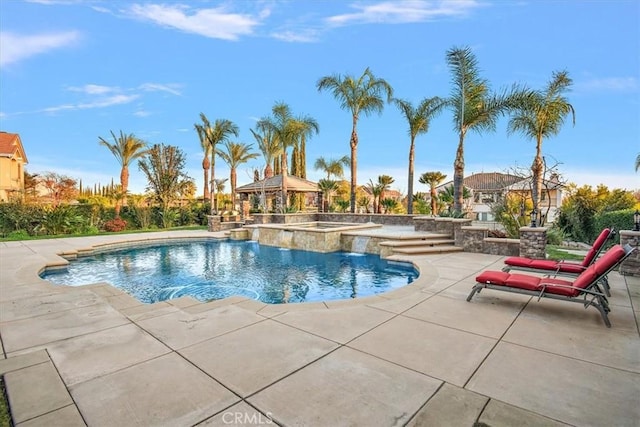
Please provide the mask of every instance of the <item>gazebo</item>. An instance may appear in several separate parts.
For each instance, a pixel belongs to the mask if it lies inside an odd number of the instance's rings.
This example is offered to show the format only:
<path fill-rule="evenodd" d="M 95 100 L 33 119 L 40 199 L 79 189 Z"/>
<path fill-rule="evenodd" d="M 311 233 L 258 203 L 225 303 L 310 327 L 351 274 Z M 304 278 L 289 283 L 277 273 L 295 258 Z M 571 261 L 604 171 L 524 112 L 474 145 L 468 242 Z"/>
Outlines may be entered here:
<path fill-rule="evenodd" d="M 241 200 L 248 200 L 250 195 L 254 194 L 261 198 L 264 204 L 269 208 L 274 198 L 279 199 L 282 188 L 283 180 L 283 175 L 280 174 L 261 180 L 250 183 L 236 188 L 236 193 L 240 195 Z M 287 189 L 287 193 L 302 193 L 306 195 L 305 205 L 313 204 L 317 203 L 317 199 L 319 190 L 317 183 L 291 175 L 284 177 Z"/>

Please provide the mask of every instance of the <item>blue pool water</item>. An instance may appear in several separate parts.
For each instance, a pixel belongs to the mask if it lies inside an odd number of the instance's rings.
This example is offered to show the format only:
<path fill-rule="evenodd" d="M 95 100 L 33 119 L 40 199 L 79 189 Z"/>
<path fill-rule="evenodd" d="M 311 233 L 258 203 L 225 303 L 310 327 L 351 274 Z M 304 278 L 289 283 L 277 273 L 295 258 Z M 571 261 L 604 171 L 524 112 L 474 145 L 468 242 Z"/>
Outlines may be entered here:
<path fill-rule="evenodd" d="M 219 299 L 234 295 L 239 295 L 269 303 L 288 303 L 356 298 L 385 292 L 411 283 L 418 275 L 413 266 L 406 263 L 389 262 L 376 255 L 336 252 L 328 254 L 263 246 L 256 242 L 238 241 L 201 241 L 201 242 L 166 244 L 159 246 L 141 247 L 98 254 L 71 262 L 66 269 L 43 272 L 43 278 L 53 283 L 74 286 L 100 282 L 107 282 L 127 292 L 143 302 L 152 303 L 188 295 L 202 301 Z"/>

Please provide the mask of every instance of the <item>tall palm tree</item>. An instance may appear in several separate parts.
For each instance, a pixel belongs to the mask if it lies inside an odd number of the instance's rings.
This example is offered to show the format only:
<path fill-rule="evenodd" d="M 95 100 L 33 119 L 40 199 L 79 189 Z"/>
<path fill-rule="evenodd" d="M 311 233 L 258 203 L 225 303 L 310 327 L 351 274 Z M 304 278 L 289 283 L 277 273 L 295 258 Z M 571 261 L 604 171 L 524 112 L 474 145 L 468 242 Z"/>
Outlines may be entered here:
<path fill-rule="evenodd" d="M 252 144 L 248 144 L 225 141 L 223 146 L 225 150 L 219 150 L 218 154 L 227 164 L 230 168 L 230 181 L 231 189 L 232 209 L 235 210 L 237 175 L 237 167 L 241 164 L 245 163 L 250 160 L 258 157 L 257 153 L 252 152 Z"/>
<path fill-rule="evenodd" d="M 566 117 L 571 114 L 575 126 L 575 112 L 573 107 L 562 94 L 570 88 L 572 82 L 567 71 L 553 72 L 552 77 L 544 91 L 534 91 L 515 111 L 508 124 L 508 133 L 519 132 L 536 141 L 536 155 L 531 167 L 533 180 L 532 197 L 533 209 L 539 213 L 539 204 L 542 188 L 544 165 L 542 154 L 542 143 L 544 138 L 548 138 L 559 133 Z"/>
<path fill-rule="evenodd" d="M 327 179 L 330 179 L 331 175 L 333 175 L 338 178 L 343 178 L 344 174 L 344 170 L 343 167 L 349 166 L 350 161 L 348 156 L 346 155 L 339 159 L 325 159 L 322 156 L 317 159 L 314 164 L 314 169 L 321 170 L 327 174 Z"/>
<path fill-rule="evenodd" d="M 445 100 L 437 97 L 423 99 L 416 109 L 410 102 L 400 99 L 394 99 L 395 104 L 407 120 L 409 127 L 410 144 L 408 172 L 408 203 L 407 210 L 408 214 L 413 214 L 413 192 L 414 170 L 415 148 L 415 138 L 419 135 L 428 132 L 431 119 L 437 115 L 446 104 Z"/>
<path fill-rule="evenodd" d="M 503 115 L 527 98 L 530 92 L 514 86 L 511 90 L 498 94 L 490 92 L 489 83 L 486 79 L 481 78 L 476 58 L 469 47 L 459 48 L 454 47 L 447 51 L 446 58 L 452 73 L 453 88 L 448 103 L 454 114 L 454 126 L 458 134 L 459 140 L 454 163 L 453 196 L 453 209 L 458 214 L 462 213 L 463 200 L 464 158 L 464 143 L 466 134 L 470 129 L 479 133 L 486 131 L 494 131 L 499 117 Z"/>
<path fill-rule="evenodd" d="M 381 113 L 386 103 L 382 96 L 386 95 L 386 101 L 391 101 L 393 94 L 393 89 L 384 79 L 376 78 L 368 67 L 359 78 L 348 75 L 343 76 L 339 75 L 326 76 L 319 79 L 317 83 L 317 91 L 329 90 L 340 104 L 341 108 L 349 110 L 352 116 L 352 128 L 350 140 L 351 156 L 351 185 L 350 194 L 351 212 L 355 213 L 357 182 L 357 147 L 358 143 L 357 124 L 360 113 L 368 115 L 374 112 Z"/>
<path fill-rule="evenodd" d="M 203 174 L 203 197 L 204 201 L 210 199 L 211 195 L 209 189 L 209 179 L 208 179 L 210 164 L 209 156 L 210 156 L 212 147 L 209 143 L 205 129 L 203 126 L 196 124 L 194 126 L 199 138 L 200 143 L 204 154 L 202 162 Z"/>
<path fill-rule="evenodd" d="M 134 160 L 143 158 L 149 151 L 145 142 L 137 137 L 133 134 L 124 134 L 121 129 L 119 137 L 117 137 L 112 130 L 110 132 L 114 142 L 113 144 L 99 136 L 99 143 L 109 149 L 121 166 L 120 181 L 121 189 L 123 197 L 121 202 L 116 202 L 115 214 L 118 219 L 121 205 L 126 203 L 126 199 L 128 190 L 129 176 L 129 164 Z"/>
<path fill-rule="evenodd" d="M 319 128 L 317 122 L 311 118 L 306 116 L 302 116 L 298 118 L 294 117 L 289 106 L 285 103 L 279 102 L 272 107 L 272 116 L 261 119 L 258 123 L 258 128 L 264 132 L 270 131 L 277 140 L 281 150 L 281 159 L 280 166 L 282 177 L 282 203 L 285 210 L 288 204 L 287 189 L 287 176 L 288 172 L 287 155 L 287 150 L 297 145 L 303 135 L 308 134 L 313 131 L 318 132 Z"/>
<path fill-rule="evenodd" d="M 639 153 L 636 158 L 635 163 L 635 167 L 636 173 L 640 168 L 640 153 Z"/>
<path fill-rule="evenodd" d="M 431 203 L 431 211 L 432 215 L 437 215 L 437 196 L 436 187 L 448 176 L 438 171 L 434 171 L 432 172 L 426 172 L 421 175 L 419 179 L 419 182 L 426 185 L 429 185 L 430 189 Z"/>
<path fill-rule="evenodd" d="M 278 140 L 269 129 L 265 129 L 261 135 L 260 130 L 249 129 L 257 142 L 259 150 L 261 151 L 265 160 L 266 164 L 264 171 L 264 177 L 265 179 L 273 177 L 274 173 L 272 165 L 274 159 L 282 154 L 282 148 L 279 144 Z"/>
<path fill-rule="evenodd" d="M 238 137 L 239 131 L 238 126 L 231 121 L 226 119 L 217 119 L 212 127 L 204 113 L 200 113 L 202 124 L 196 124 L 196 129 L 201 128 L 198 132 L 203 132 L 206 136 L 211 149 L 210 154 L 211 158 L 210 167 L 210 176 L 211 184 L 215 179 L 215 156 L 219 153 L 216 145 L 226 142 L 231 135 Z M 211 185 L 211 213 L 212 215 L 217 212 L 217 204 L 215 196 L 215 189 L 212 183 Z"/>

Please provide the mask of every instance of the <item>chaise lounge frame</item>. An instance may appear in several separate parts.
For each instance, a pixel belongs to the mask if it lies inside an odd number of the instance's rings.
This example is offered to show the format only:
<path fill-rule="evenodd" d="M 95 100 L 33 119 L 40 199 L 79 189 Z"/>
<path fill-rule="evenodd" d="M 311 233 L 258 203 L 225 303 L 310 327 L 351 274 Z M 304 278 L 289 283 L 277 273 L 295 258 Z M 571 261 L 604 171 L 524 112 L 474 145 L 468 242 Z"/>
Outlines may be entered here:
<path fill-rule="evenodd" d="M 537 301 L 546 298 L 582 304 L 586 308 L 593 306 L 599 311 L 606 326 L 611 327 L 608 315 L 610 311 L 607 297 L 598 284 L 604 276 L 621 264 L 635 249 L 636 249 L 628 244 L 624 246 L 614 245 L 609 251 L 577 277 L 574 282 L 554 278 L 547 276 L 540 278 L 534 276 L 496 271 L 485 271 L 476 278 L 476 282 L 467 298 L 469 303 L 475 294 L 486 288 L 537 297 Z M 536 289 L 528 289 L 522 285 L 520 279 L 530 282 L 535 282 L 535 279 L 539 279 Z M 502 284 L 498 284 L 500 280 L 491 280 L 492 275 L 498 275 L 505 279 Z M 579 281 L 586 282 L 586 286 L 573 286 Z M 506 283 L 512 278 L 514 279 L 511 284 Z"/>

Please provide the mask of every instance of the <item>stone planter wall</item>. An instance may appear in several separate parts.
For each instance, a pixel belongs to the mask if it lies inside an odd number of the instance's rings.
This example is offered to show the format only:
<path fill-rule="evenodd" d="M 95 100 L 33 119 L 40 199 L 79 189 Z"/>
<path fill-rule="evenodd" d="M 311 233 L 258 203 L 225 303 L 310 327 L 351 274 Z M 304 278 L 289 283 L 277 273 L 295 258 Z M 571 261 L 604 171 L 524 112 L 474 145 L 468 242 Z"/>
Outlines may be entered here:
<path fill-rule="evenodd" d="M 207 215 L 208 223 L 208 231 L 210 232 L 214 232 L 221 231 L 221 220 L 220 216 L 216 215 Z"/>
<path fill-rule="evenodd" d="M 520 252 L 520 239 L 496 238 L 485 238 L 483 244 L 483 253 L 495 255 L 506 256 L 519 256 Z"/>
<path fill-rule="evenodd" d="M 519 256 L 528 258 L 545 259 L 546 257 L 546 244 L 547 238 L 546 236 L 547 228 L 543 227 L 522 227 L 519 229 L 520 233 L 520 237 Z"/>
<path fill-rule="evenodd" d="M 431 232 L 435 232 L 436 228 L 435 222 L 437 217 L 429 216 L 419 216 L 413 218 L 414 226 L 415 231 Z"/>
<path fill-rule="evenodd" d="M 622 230 L 619 232 L 620 238 L 620 243 L 622 246 L 629 244 L 637 249 L 620 265 L 620 273 L 624 275 L 636 276 L 640 276 L 640 232 L 636 231 Z"/>

